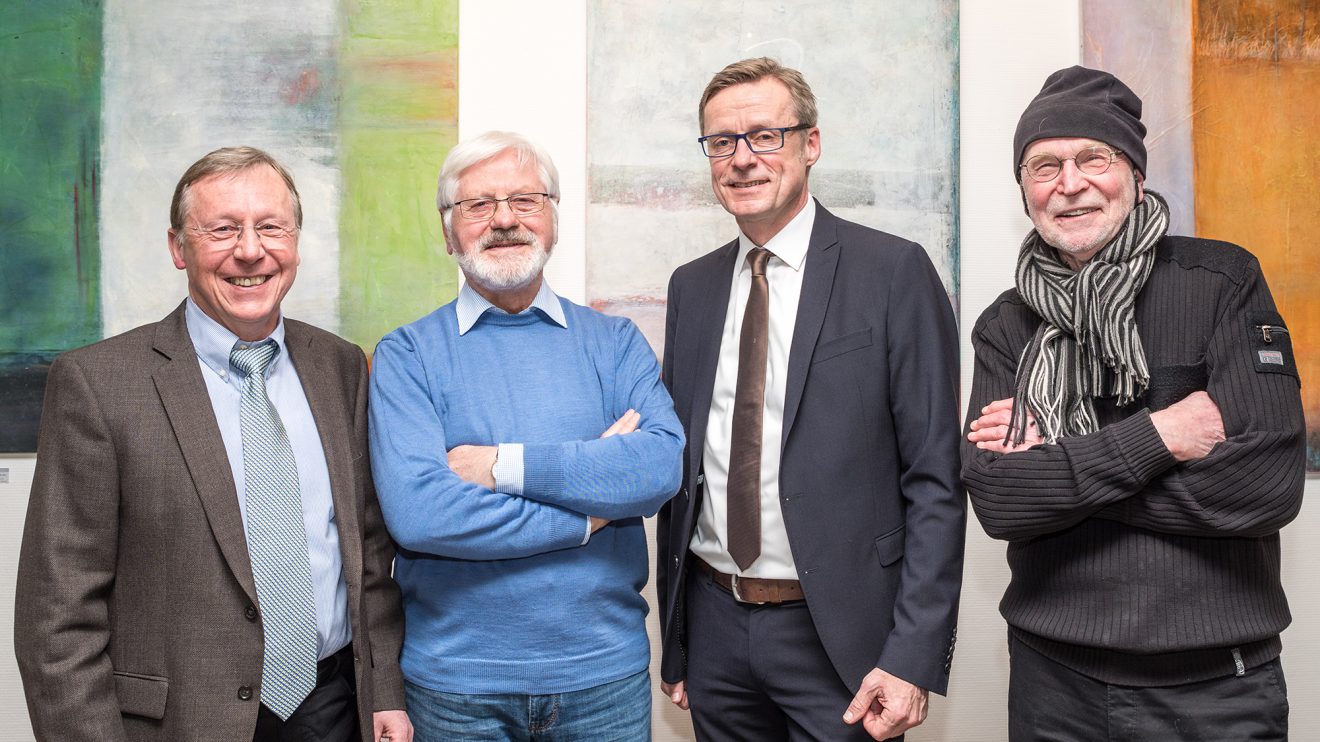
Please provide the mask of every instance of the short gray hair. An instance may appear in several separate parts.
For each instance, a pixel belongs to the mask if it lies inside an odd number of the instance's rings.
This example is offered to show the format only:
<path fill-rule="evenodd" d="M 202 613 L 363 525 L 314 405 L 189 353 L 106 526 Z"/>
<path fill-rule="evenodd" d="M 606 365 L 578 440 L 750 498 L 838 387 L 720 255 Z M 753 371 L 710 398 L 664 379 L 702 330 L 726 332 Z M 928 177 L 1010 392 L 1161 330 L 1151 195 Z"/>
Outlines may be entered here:
<path fill-rule="evenodd" d="M 798 70 L 784 66 L 771 57 L 760 57 L 741 60 L 728 65 L 714 76 L 704 90 L 699 103 L 699 126 L 703 135 L 705 110 L 709 101 L 718 93 L 733 86 L 758 82 L 763 79 L 775 79 L 788 89 L 793 107 L 798 120 L 798 125 L 812 127 L 817 125 L 817 111 L 816 98 L 803 76 Z"/>
<path fill-rule="evenodd" d="M 451 149 L 439 173 L 436 203 L 441 212 L 446 232 L 451 228 L 452 213 L 461 173 L 471 167 L 511 149 L 516 153 L 519 166 L 534 160 L 544 189 L 553 201 L 560 197 L 558 171 L 548 154 L 542 147 L 521 134 L 503 131 L 489 131 L 457 144 Z"/>
<path fill-rule="evenodd" d="M 171 203 L 170 218 L 171 228 L 177 232 L 181 241 L 185 241 L 182 229 L 191 205 L 191 186 L 198 181 L 217 174 L 234 174 L 264 165 L 271 167 L 281 178 L 287 186 L 297 227 L 301 228 L 303 220 L 300 198 L 291 174 L 270 154 L 253 146 L 223 147 L 209 153 L 191 165 L 177 183 Z"/>

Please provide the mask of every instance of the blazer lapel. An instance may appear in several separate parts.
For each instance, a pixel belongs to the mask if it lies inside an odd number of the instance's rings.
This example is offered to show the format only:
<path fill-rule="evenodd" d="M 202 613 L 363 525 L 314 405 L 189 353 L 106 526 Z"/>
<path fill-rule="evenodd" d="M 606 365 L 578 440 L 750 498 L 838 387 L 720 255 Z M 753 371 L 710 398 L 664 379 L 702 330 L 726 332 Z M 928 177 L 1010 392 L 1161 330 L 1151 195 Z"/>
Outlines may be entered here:
<path fill-rule="evenodd" d="M 361 540 L 355 537 L 360 531 L 354 472 L 354 460 L 350 442 L 354 427 L 346 412 L 349 406 L 345 402 L 344 378 L 328 365 L 332 356 L 330 351 L 318 352 L 313 335 L 300 323 L 285 319 L 286 343 L 317 427 L 328 469 L 344 576 L 349 585 L 360 585 L 363 561 Z M 358 593 L 350 593 L 351 600 Z"/>
<path fill-rule="evenodd" d="M 739 242 L 735 240 L 721 248 L 715 270 L 701 273 L 702 282 L 692 288 L 698 300 L 694 312 L 699 323 L 695 337 L 699 350 L 691 389 L 688 437 L 688 470 L 694 474 L 699 471 L 721 345 L 722 333 L 725 323 Z"/>
<path fill-rule="evenodd" d="M 153 372 L 153 379 L 216 540 L 231 570 L 254 605 L 257 599 L 237 493 L 228 458 L 194 348 L 187 332 L 183 303 L 175 311 L 157 325 L 153 348 L 169 360 Z"/>
<path fill-rule="evenodd" d="M 813 353 L 831 297 L 839 255 L 837 244 L 837 218 L 817 203 L 817 210 L 809 244 L 798 311 L 791 344 L 785 393 L 783 426 L 781 436 L 781 452 L 792 428 L 804 389 Z"/>

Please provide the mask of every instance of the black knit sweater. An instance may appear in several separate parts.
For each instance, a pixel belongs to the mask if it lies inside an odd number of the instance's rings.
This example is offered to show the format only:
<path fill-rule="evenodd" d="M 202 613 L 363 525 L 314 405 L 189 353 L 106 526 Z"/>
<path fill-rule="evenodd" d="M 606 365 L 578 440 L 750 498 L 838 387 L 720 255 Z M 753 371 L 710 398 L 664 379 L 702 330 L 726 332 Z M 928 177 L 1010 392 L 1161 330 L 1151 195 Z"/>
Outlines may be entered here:
<path fill-rule="evenodd" d="M 1229 675 L 1272 659 L 1280 652 L 1279 634 L 1291 620 L 1280 580 L 1279 529 L 1298 514 L 1303 490 L 1305 438 L 1297 372 L 1290 341 L 1255 258 L 1235 244 L 1169 236 L 1158 245 L 1156 264 L 1135 305 L 1136 320 L 1151 371 L 1149 390 L 1140 402 L 1121 408 L 1110 399 L 1095 400 L 1101 430 L 1005 456 L 979 450 L 963 439 L 963 477 L 976 514 L 989 536 L 1007 541 L 1012 579 L 999 608 L 1012 629 L 1023 642 L 1069 667 L 1106 682 L 1143 686 L 1170 685 Z M 1012 289 L 983 312 L 974 329 L 975 371 L 967 423 L 989 402 L 1012 397 L 1018 359 L 1041 320 Z M 1178 464 L 1163 444 L 1149 416 L 1197 390 L 1206 390 L 1220 408 L 1227 438 L 1202 459 Z"/>

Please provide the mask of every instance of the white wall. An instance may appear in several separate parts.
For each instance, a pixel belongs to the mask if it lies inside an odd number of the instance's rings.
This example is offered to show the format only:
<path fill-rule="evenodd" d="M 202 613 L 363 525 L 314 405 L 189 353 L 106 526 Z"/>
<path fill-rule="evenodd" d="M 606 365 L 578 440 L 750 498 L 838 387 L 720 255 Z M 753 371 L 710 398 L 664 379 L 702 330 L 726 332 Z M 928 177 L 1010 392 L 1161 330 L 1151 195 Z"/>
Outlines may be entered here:
<path fill-rule="evenodd" d="M 1012 283 L 1012 267 L 1018 245 L 1028 227 L 1010 171 L 1012 131 L 1018 115 L 1050 72 L 1080 59 L 1077 4 L 1039 0 L 963 0 L 961 14 L 961 277 L 963 390 L 970 388 L 971 362 L 967 333 L 979 312 Z M 586 78 L 586 0 L 557 2 L 462 0 L 460 8 L 460 137 L 467 137 L 491 128 L 519 130 L 546 145 L 560 167 L 563 193 L 559 245 L 547 270 L 550 282 L 562 294 L 579 302 L 585 299 Z M 985 537 L 973 519 L 970 523 L 962 611 L 949 699 L 933 698 L 928 723 L 907 736 L 911 740 L 997 740 L 1005 738 L 1007 662 L 1004 625 L 995 608 L 1008 578 L 1001 544 Z M 1305 507 L 1301 517 L 1284 531 L 1285 583 L 1296 620 L 1284 636 L 1294 739 L 1320 738 L 1320 709 L 1304 700 L 1320 697 L 1320 592 L 1310 588 L 1306 567 L 1320 557 L 1320 515 Z M 13 588 L 19 538 L 34 458 L 0 456 L 0 471 L 8 469 L 8 483 L 0 482 L 0 720 L 0 742 L 31 740 L 12 652 Z M 686 718 L 657 693 L 656 740 L 690 739 Z M 527 68 L 535 71 L 536 84 L 519 82 Z M 686 100 L 655 102 L 657 106 L 691 106 Z M 1310 481 L 1307 495 L 1319 493 L 1317 481 Z M 658 630 L 652 617 L 653 646 Z"/>

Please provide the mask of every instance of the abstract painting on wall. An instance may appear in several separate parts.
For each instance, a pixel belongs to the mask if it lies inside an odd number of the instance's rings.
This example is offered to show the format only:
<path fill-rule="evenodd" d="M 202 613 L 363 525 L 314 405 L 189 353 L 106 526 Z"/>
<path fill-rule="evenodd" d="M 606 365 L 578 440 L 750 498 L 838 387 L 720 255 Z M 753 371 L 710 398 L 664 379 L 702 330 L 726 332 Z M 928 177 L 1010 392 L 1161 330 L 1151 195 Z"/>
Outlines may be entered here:
<path fill-rule="evenodd" d="M 0 192 L 0 452 L 33 451 L 46 369 L 58 353 L 162 318 L 186 295 L 185 277 L 169 261 L 166 246 L 169 204 L 175 181 L 192 162 L 216 147 L 245 144 L 268 150 L 294 174 L 304 210 L 300 274 L 283 307 L 287 314 L 341 334 L 370 352 L 382 334 L 455 296 L 458 274 L 441 249 L 440 225 L 433 206 L 435 174 L 457 135 L 458 0 L 378 0 L 370 3 L 312 0 L 289 3 L 231 3 L 218 0 L 47 0 L 0 5 Z"/>
<path fill-rule="evenodd" d="M 1320 247 L 1315 240 L 1320 223 L 1320 98 L 1320 7 L 1305 0 L 1198 0 L 1194 3 L 1153 4 L 1137 0 L 1083 0 L 1083 63 L 1110 71 L 1127 81 L 1144 100 L 1150 167 L 1148 184 L 1169 197 L 1174 216 L 1171 231 L 1234 242 L 1248 249 L 1259 259 L 1277 305 L 1289 326 L 1302 383 L 1302 397 L 1308 428 L 1307 468 L 1312 477 L 1320 472 Z"/>
<path fill-rule="evenodd" d="M 906 3 L 878 3 L 866 0 L 819 3 L 749 3 L 731 0 L 665 3 L 630 0 L 591 0 L 588 5 L 588 129 L 587 294 L 594 307 L 634 318 L 658 352 L 663 339 L 664 298 L 671 270 L 737 237 L 736 226 L 711 195 L 709 168 L 698 144 L 697 106 L 704 86 L 725 64 L 748 57 L 769 56 L 802 71 L 817 97 L 823 154 L 811 174 L 810 193 L 836 215 L 920 242 L 930 254 L 955 305 L 958 287 L 957 193 L 958 7 L 956 0 L 916 0 Z"/>

